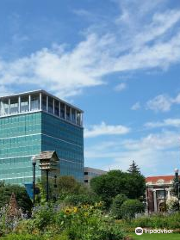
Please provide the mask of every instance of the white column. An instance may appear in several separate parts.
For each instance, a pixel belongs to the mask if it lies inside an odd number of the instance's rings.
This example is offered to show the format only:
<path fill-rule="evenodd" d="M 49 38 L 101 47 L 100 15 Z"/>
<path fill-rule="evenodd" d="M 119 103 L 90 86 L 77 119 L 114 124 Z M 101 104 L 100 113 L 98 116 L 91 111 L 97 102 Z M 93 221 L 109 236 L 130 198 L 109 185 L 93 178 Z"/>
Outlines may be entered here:
<path fill-rule="evenodd" d="M 157 212 L 157 203 L 156 190 L 153 190 L 153 195 L 154 199 L 153 197 L 154 203 L 154 212 Z"/>
<path fill-rule="evenodd" d="M 81 126 L 83 126 L 83 113 L 81 113 Z"/>
<path fill-rule="evenodd" d="M 171 196 L 170 191 L 171 190 L 167 189 L 168 193 L 167 199 L 169 199 Z"/>
<path fill-rule="evenodd" d="M 29 95 L 29 111 L 31 111 L 31 95 Z"/>
<path fill-rule="evenodd" d="M 21 97 L 19 95 L 18 100 L 18 111 L 20 114 L 21 110 Z"/>
<path fill-rule="evenodd" d="M 40 110 L 42 110 L 42 95 L 41 91 L 39 96 L 40 104 Z"/>

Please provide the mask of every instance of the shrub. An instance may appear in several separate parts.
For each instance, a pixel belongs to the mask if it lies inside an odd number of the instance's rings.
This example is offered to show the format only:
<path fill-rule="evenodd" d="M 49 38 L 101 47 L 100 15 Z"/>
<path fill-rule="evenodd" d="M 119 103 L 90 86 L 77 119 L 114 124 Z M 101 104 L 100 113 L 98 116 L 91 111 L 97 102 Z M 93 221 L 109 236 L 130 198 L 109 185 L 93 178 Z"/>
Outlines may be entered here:
<path fill-rule="evenodd" d="M 121 206 L 120 211 L 120 215 L 121 213 L 122 218 L 126 219 L 130 219 L 134 218 L 136 213 L 140 213 L 144 211 L 144 204 L 139 201 L 140 200 L 134 199 L 128 199 L 130 200 L 126 200 Z"/>
<path fill-rule="evenodd" d="M 101 203 L 96 203 L 94 206 L 90 205 L 82 205 L 78 207 L 69 206 L 63 209 L 53 208 L 45 210 L 46 209 L 40 209 L 33 213 L 33 219 L 27 220 L 19 224 L 16 228 L 15 233 L 21 235 L 31 234 L 31 233 L 38 236 L 41 235 L 43 240 L 91 240 L 119 240 L 123 239 L 124 235 L 118 225 L 113 219 L 108 216 L 105 216 L 101 210 Z M 48 214 L 51 213 L 51 216 Z M 45 222 L 46 217 L 47 221 Z"/>
<path fill-rule="evenodd" d="M 134 227 L 135 228 L 138 226 L 144 228 L 155 228 L 176 229 L 178 232 L 180 228 L 180 213 L 178 212 L 175 213 L 170 215 L 166 215 L 158 214 L 150 216 L 146 216 L 140 217 L 136 219 L 132 219 L 131 221 L 119 220 L 117 221 L 121 227 L 125 229 L 126 231 L 129 229 L 134 231 Z"/>
<path fill-rule="evenodd" d="M 96 195 L 89 195 L 82 194 L 80 195 L 70 195 L 65 198 L 64 203 L 64 204 L 69 205 L 77 206 L 87 204 L 93 205 L 100 200 L 99 199 Z"/>
<path fill-rule="evenodd" d="M 113 215 L 114 216 L 118 219 L 122 218 L 121 213 L 121 205 L 127 200 L 128 200 L 127 196 L 124 194 L 118 194 L 113 200 L 113 205 L 112 203 L 111 211 Z"/>

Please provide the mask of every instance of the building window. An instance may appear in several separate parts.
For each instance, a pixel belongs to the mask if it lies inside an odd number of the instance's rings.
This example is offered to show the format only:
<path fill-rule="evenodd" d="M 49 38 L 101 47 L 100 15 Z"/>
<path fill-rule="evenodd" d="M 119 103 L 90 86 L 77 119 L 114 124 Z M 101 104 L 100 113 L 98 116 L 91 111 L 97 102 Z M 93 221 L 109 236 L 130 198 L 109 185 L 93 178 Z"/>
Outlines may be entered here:
<path fill-rule="evenodd" d="M 59 101 L 55 100 L 55 115 L 59 116 Z"/>
<path fill-rule="evenodd" d="M 47 96 L 43 94 L 42 97 L 42 110 L 46 111 L 47 109 L 46 107 L 47 103 L 46 105 Z"/>
<path fill-rule="evenodd" d="M 60 110 L 61 108 L 60 116 L 61 118 L 65 118 L 65 105 L 66 104 L 62 103 L 61 103 L 60 107 L 61 105 Z"/>
<path fill-rule="evenodd" d="M 53 113 L 53 98 L 52 97 L 48 97 L 48 111 L 49 113 Z"/>
<path fill-rule="evenodd" d="M 68 106 L 66 106 L 66 120 L 70 120 L 70 107 Z"/>
<path fill-rule="evenodd" d="M 72 109 L 72 122 L 76 122 L 76 118 L 75 109 Z"/>
<path fill-rule="evenodd" d="M 88 172 L 84 172 L 84 175 L 88 175 Z"/>
<path fill-rule="evenodd" d="M 18 113 L 18 99 L 16 96 L 15 98 L 11 98 L 10 101 L 10 113 L 13 114 Z"/>
<path fill-rule="evenodd" d="M 77 124 L 80 125 L 81 125 L 81 113 L 79 111 L 77 114 Z"/>
<path fill-rule="evenodd" d="M 166 198 L 166 190 L 157 190 L 157 198 L 162 198 L 160 199 Z"/>
<path fill-rule="evenodd" d="M 29 111 L 29 101 L 28 96 L 23 96 L 25 97 L 21 97 L 21 112 L 25 112 Z"/>
<path fill-rule="evenodd" d="M 40 103 L 39 94 L 33 94 L 35 95 L 31 95 L 31 109 L 32 111 L 40 109 L 39 108 Z"/>
<path fill-rule="evenodd" d="M 1 116 L 6 115 L 9 113 L 9 108 L 8 99 L 5 99 L 1 101 L 1 105 L 0 108 L 1 106 L 1 110 L 0 114 Z"/>

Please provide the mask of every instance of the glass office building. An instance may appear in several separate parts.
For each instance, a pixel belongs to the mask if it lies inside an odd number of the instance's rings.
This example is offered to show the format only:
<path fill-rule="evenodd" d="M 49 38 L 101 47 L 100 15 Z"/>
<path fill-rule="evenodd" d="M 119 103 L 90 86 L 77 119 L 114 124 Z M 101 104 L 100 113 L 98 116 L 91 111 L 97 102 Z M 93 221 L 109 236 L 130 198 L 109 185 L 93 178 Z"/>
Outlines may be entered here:
<path fill-rule="evenodd" d="M 4 180 L 7 183 L 14 183 L 19 184 L 28 183 L 32 183 L 32 157 L 37 154 L 43 151 L 56 151 L 60 161 L 58 165 L 59 173 L 61 175 L 67 175 L 74 176 L 78 181 L 83 181 L 84 169 L 84 155 L 83 132 L 83 122 L 82 118 L 83 114 L 82 110 L 71 105 L 50 94 L 43 90 L 39 90 L 20 94 L 0 97 L 0 181 Z M 41 177 L 41 171 L 36 164 L 36 176 L 37 178 Z"/>

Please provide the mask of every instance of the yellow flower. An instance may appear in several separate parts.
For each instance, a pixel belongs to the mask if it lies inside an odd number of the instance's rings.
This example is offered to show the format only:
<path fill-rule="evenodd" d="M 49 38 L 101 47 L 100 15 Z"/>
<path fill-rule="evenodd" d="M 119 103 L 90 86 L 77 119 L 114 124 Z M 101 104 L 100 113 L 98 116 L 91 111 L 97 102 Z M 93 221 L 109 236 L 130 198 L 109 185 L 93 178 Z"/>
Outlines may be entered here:
<path fill-rule="evenodd" d="M 77 207 L 74 207 L 73 212 L 76 213 L 77 213 L 78 209 Z"/>
<path fill-rule="evenodd" d="M 82 208 L 88 209 L 89 207 L 89 205 L 87 204 L 82 206 L 84 207 Z"/>
<path fill-rule="evenodd" d="M 67 208 L 66 208 L 64 212 L 66 213 L 64 214 L 70 214 L 71 213 L 71 209 Z"/>

